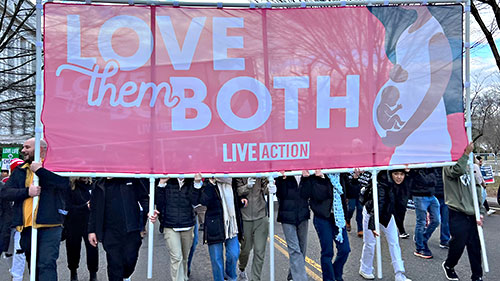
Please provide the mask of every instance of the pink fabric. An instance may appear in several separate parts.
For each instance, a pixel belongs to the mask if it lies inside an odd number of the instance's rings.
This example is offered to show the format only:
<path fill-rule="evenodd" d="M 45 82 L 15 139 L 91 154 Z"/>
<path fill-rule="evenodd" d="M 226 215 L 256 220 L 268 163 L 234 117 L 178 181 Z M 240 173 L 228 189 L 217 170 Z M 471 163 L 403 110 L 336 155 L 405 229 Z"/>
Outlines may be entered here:
<path fill-rule="evenodd" d="M 384 50 L 385 30 L 381 22 L 364 7 L 299 9 L 232 9 L 60 4 L 45 4 L 45 98 L 42 116 L 48 148 L 45 166 L 54 171 L 156 173 L 225 172 L 253 172 L 323 168 L 362 167 L 388 165 L 395 148 L 384 145 L 373 124 L 373 105 L 378 92 L 387 80 L 392 66 Z M 465 146 L 465 130 L 462 122 L 449 121 L 447 130 L 455 134 L 452 157 L 456 159 Z M 298 102 L 286 101 L 284 86 L 287 80 L 279 77 L 299 77 Z M 141 84 L 152 83 L 165 86 L 154 102 L 150 90 L 140 97 Z M 353 98 L 347 102 L 327 97 L 345 97 L 350 86 L 351 97 L 355 97 L 359 80 L 359 106 Z M 102 74 L 107 66 L 111 73 L 117 65 L 117 73 L 106 78 L 92 77 L 91 72 Z M 348 120 L 346 107 L 355 108 L 360 116 L 355 121 Z M 288 84 L 289 99 L 293 97 L 293 81 Z M 188 104 L 194 97 L 202 100 L 193 102 L 197 110 Z M 328 93 L 318 104 L 318 93 Z M 228 100 L 232 88 L 240 90 Z M 98 93 L 106 91 L 99 105 Z M 335 105 L 340 109 L 324 110 Z M 191 60 L 189 48 L 194 50 Z M 324 112 L 330 112 L 329 121 Z M 172 29 L 177 40 L 171 37 Z"/>

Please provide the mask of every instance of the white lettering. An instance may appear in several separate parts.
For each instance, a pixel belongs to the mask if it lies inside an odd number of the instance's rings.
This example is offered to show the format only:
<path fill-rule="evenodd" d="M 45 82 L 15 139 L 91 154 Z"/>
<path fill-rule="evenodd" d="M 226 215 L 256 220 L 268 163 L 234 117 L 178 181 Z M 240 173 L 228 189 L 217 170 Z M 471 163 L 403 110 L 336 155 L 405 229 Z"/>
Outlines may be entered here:
<path fill-rule="evenodd" d="M 298 88 L 309 88 L 309 77 L 305 76 L 301 76 L 299 77 L 274 77 L 274 89 L 284 89 L 285 97 L 285 129 L 298 129 Z"/>
<path fill-rule="evenodd" d="M 220 117 L 226 125 L 235 130 L 242 131 L 250 131 L 258 128 L 266 122 L 270 115 L 272 108 L 272 100 L 269 92 L 263 83 L 251 77 L 246 77 L 242 76 L 231 79 L 222 86 L 217 96 L 217 110 Z M 231 106 L 231 99 L 234 94 L 242 90 L 247 90 L 253 93 L 257 97 L 258 105 L 258 109 L 254 115 L 247 118 L 242 118 L 233 113 Z"/>
<path fill-rule="evenodd" d="M 245 70 L 245 62 L 244 58 L 228 58 L 227 49 L 232 48 L 243 48 L 244 45 L 243 36 L 227 36 L 227 28 L 244 28 L 244 22 L 243 18 L 215 17 L 213 19 L 213 58 L 214 70 Z"/>
<path fill-rule="evenodd" d="M 317 76 L 317 128 L 330 128 L 330 110 L 335 109 L 346 108 L 346 127 L 350 128 L 354 127 L 358 127 L 359 121 L 359 75 L 348 75 L 346 83 L 346 96 L 340 97 L 330 97 L 330 76 Z"/>
<path fill-rule="evenodd" d="M 81 42 L 80 19 L 80 15 L 67 15 L 67 62 L 73 64 L 89 69 L 92 69 L 96 62 L 96 58 L 85 58 L 81 57 Z"/>
<path fill-rule="evenodd" d="M 170 77 L 170 83 L 172 86 L 172 95 L 180 98 L 179 103 L 172 110 L 172 130 L 176 131 L 183 130 L 191 131 L 200 130 L 208 126 L 212 117 L 210 109 L 203 101 L 207 95 L 207 89 L 202 80 L 194 77 Z M 196 109 L 197 114 L 195 118 L 186 118 L 186 109 Z M 186 98 L 185 93 L 186 88 L 192 90 L 194 94 L 192 98 Z"/>
<path fill-rule="evenodd" d="M 157 20 L 159 28 L 161 34 L 173 67 L 176 70 L 189 70 L 191 65 L 194 54 L 202 31 L 205 23 L 206 17 L 197 17 L 193 18 L 190 24 L 181 49 L 175 33 L 174 28 L 170 16 L 158 16 Z"/>
<path fill-rule="evenodd" d="M 120 15 L 121 16 L 116 16 L 106 21 L 101 28 L 98 37 L 98 45 L 101 55 L 105 61 L 112 60 L 116 60 L 119 64 L 121 70 L 127 71 L 131 71 L 139 68 L 146 64 L 150 57 L 153 49 L 152 43 L 153 41 L 153 37 L 149 25 L 139 18 L 134 16 Z M 114 50 L 112 44 L 112 38 L 114 33 L 121 28 L 128 28 L 133 30 L 139 37 L 139 46 L 137 50 L 133 55 L 126 57 L 118 55 Z"/>

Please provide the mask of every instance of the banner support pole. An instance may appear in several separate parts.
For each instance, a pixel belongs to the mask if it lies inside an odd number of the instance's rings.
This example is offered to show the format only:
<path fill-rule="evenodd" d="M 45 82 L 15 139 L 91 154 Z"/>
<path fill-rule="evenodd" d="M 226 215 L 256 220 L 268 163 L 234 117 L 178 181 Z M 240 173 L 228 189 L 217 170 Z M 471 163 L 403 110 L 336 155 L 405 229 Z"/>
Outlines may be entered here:
<path fill-rule="evenodd" d="M 270 281 L 274 281 L 275 279 L 275 273 L 274 252 L 274 193 L 268 193 L 269 209 L 269 240 L 270 262 L 270 272 L 269 279 Z M 275 184 L 274 182 L 274 178 L 271 174 L 268 177 L 269 184 Z"/>
<path fill-rule="evenodd" d="M 378 171 L 377 170 L 373 170 L 371 171 L 372 175 L 372 189 L 374 213 L 375 230 L 379 235 L 375 237 L 376 241 L 376 251 L 377 273 L 377 278 L 381 280 L 383 276 L 382 271 L 382 260 L 381 251 L 380 232 L 379 215 L 378 194 L 377 179 L 377 175 Z"/>
<path fill-rule="evenodd" d="M 149 215 L 151 215 L 154 213 L 155 195 L 155 178 L 150 176 L 149 180 L 150 186 L 149 199 L 148 222 L 148 252 L 147 277 L 148 279 L 152 279 L 153 267 L 153 250 L 154 242 L 153 244 L 154 234 L 154 225 L 149 219 Z"/>
<path fill-rule="evenodd" d="M 470 19 L 471 1 L 467 0 L 464 11 L 465 11 L 465 40 L 464 44 L 465 50 L 465 81 L 464 85 L 466 96 L 466 125 L 467 135 L 469 143 L 472 142 L 472 123 L 471 116 L 470 77 Z M 468 167 L 469 165 L 469 172 L 471 180 L 471 190 L 474 206 L 476 221 L 480 221 L 480 213 L 479 209 L 478 196 L 476 192 L 476 184 L 474 174 L 474 155 L 472 151 L 469 156 Z M 487 258 L 485 240 L 482 226 L 477 225 L 477 229 L 480 242 L 482 260 L 484 272 L 489 272 L 489 266 Z"/>
<path fill-rule="evenodd" d="M 42 0 L 36 0 L 36 40 L 35 44 L 36 48 L 36 76 L 35 99 L 35 145 L 34 162 L 40 162 L 40 143 L 42 136 L 42 132 L 41 115 L 43 95 L 42 65 L 42 29 L 41 25 L 42 19 Z M 39 202 L 39 196 L 33 197 L 32 215 L 33 221 L 32 225 L 31 242 L 30 272 L 30 281 L 35 281 L 36 279 L 37 242 L 37 237 L 38 235 L 37 230 L 34 226 L 36 221 L 35 211 Z M 35 186 L 39 185 L 39 178 L 34 174 L 33 183 Z"/>

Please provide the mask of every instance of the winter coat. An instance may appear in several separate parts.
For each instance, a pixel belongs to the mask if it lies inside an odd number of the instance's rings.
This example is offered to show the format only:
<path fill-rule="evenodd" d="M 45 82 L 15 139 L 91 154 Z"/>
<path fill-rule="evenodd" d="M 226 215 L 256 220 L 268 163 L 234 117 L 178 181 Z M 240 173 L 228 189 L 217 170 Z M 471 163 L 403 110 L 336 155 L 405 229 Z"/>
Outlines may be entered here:
<path fill-rule="evenodd" d="M 411 182 L 411 195 L 414 196 L 427 197 L 435 195 L 435 188 L 437 183 L 436 178 L 435 172 L 431 169 L 427 168 L 420 169 L 411 169 L 408 175 Z"/>
<path fill-rule="evenodd" d="M 125 224 L 125 229 L 127 233 L 135 231 L 141 231 L 143 226 L 139 204 L 140 204 L 143 210 L 149 210 L 149 196 L 146 187 L 147 183 L 144 179 L 116 178 L 106 179 L 108 178 L 101 178 L 96 183 L 91 196 L 90 208 L 90 214 L 88 230 L 89 233 L 95 233 L 99 241 L 102 241 L 104 234 L 105 202 L 106 188 L 112 181 L 120 183 L 120 190 L 123 207 L 123 211 Z"/>
<path fill-rule="evenodd" d="M 302 222 L 310 218 L 310 213 L 308 203 L 308 201 L 300 196 L 300 188 L 295 177 L 293 176 L 288 176 L 284 179 L 283 177 L 276 177 L 275 182 L 277 189 L 276 195 L 278 199 L 279 204 L 277 220 L 278 222 L 287 224 L 298 225 Z"/>
<path fill-rule="evenodd" d="M 222 201 L 219 190 L 216 184 L 214 184 L 208 180 L 205 180 L 202 189 L 200 199 L 200 204 L 206 206 L 207 208 L 205 215 L 204 230 L 204 243 L 207 243 L 208 245 L 222 243 L 226 240 L 224 229 L 224 219 Z M 239 241 L 243 241 L 243 225 L 240 208 L 243 207 L 241 199 L 238 195 L 234 181 L 232 187 L 233 191 L 234 203 L 236 215 L 238 231 L 238 237 Z"/>
<path fill-rule="evenodd" d="M 13 212 L 12 206 L 12 202 L 4 199 L 0 199 L 0 254 L 7 251 L 9 247 L 11 232 L 11 227 Z M 0 193 L 4 192 L 4 183 L 0 181 Z"/>
<path fill-rule="evenodd" d="M 241 209 L 242 219 L 246 221 L 252 221 L 260 219 L 268 215 L 268 208 L 267 203 L 265 199 L 265 194 L 268 194 L 267 186 L 268 182 L 267 178 L 256 178 L 255 184 L 250 188 L 247 183 L 248 178 L 235 178 L 234 181 L 236 184 L 238 196 L 248 198 L 248 206 Z"/>
<path fill-rule="evenodd" d="M 409 182 L 406 177 L 401 184 L 397 184 L 393 181 L 390 171 L 382 171 L 378 173 L 377 178 L 378 203 L 379 207 L 379 222 L 385 227 L 387 227 L 393 215 L 396 216 L 397 212 L 397 205 L 402 203 L 398 201 L 398 191 L 402 189 L 406 189 Z M 375 231 L 374 210 L 373 198 L 366 201 L 365 207 L 367 211 L 371 216 L 370 217 L 368 228 Z"/>
<path fill-rule="evenodd" d="M 198 205 L 200 190 L 195 188 L 193 179 L 185 179 L 182 187 L 179 186 L 179 182 L 177 178 L 172 178 L 167 181 L 166 187 L 161 187 L 157 185 L 156 192 L 156 199 L 155 199 L 158 211 L 162 214 L 160 217 L 160 222 L 163 227 L 170 228 L 181 228 L 194 226 L 195 222 L 195 215 L 193 206 Z"/>
<path fill-rule="evenodd" d="M 324 179 L 315 175 L 311 175 L 308 177 L 303 177 L 301 181 L 300 192 L 301 197 L 309 201 L 309 205 L 315 216 L 327 219 L 334 215 L 332 214 L 333 192 L 333 187 L 329 178 L 325 175 Z M 347 207 L 345 197 L 344 195 L 341 195 L 342 205 L 343 205 L 344 213 L 345 215 L 347 212 Z M 341 181 L 340 182 L 342 186 L 344 186 L 343 177 L 340 177 Z"/>
<path fill-rule="evenodd" d="M 63 224 L 67 209 L 66 200 L 70 190 L 70 186 L 68 178 L 61 177 L 50 171 L 42 167 L 37 170 L 36 174 L 39 179 L 39 185 L 41 188 L 36 219 L 36 224 L 51 225 Z M 14 170 L 8 181 L 7 181 L 3 190 L 0 194 L 0 197 L 9 201 L 14 201 L 13 210 L 13 217 L 11 227 L 23 226 L 23 204 L 25 199 L 29 198 L 29 189 L 25 185 L 27 171 L 25 170 L 30 168 L 23 168 L 18 165 Z"/>

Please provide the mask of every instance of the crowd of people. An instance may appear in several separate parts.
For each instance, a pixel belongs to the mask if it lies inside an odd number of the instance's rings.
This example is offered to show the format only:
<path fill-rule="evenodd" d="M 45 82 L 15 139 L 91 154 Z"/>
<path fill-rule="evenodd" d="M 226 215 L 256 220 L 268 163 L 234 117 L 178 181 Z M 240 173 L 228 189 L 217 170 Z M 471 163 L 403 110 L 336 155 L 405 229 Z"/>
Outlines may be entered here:
<path fill-rule="evenodd" d="M 308 281 L 305 265 L 309 219 L 313 213 L 313 225 L 320 241 L 322 278 L 326 281 L 343 281 L 344 266 L 351 252 L 348 232 L 355 228 L 351 224 L 354 217 L 358 237 L 362 238 L 363 244 L 359 269 L 359 275 L 368 280 L 375 279 L 373 263 L 376 239 L 383 232 L 387 240 L 396 281 L 410 281 L 406 274 L 398 239 L 409 239 L 404 223 L 408 200 L 412 199 L 415 205 L 416 218 L 414 256 L 426 259 L 434 257 L 427 243 L 435 230 L 440 225 L 440 247 L 448 250 L 448 255 L 442 266 L 448 280 L 459 280 L 454 270 L 465 248 L 468 252 L 473 281 L 482 280 L 481 256 L 477 226 L 483 223 L 475 218 L 474 205 L 467 169 L 467 162 L 474 145 L 469 144 L 455 166 L 440 168 L 382 170 L 375 174 L 357 169 L 350 173 L 323 174 L 319 169 L 312 174 L 304 170 L 301 176 L 286 176 L 284 171 L 273 181 L 263 178 L 204 178 L 199 173 L 193 178 L 164 178 L 156 180 L 155 213 L 147 214 L 149 207 L 148 183 L 145 179 L 111 178 L 65 178 L 45 169 L 40 162 L 34 162 L 35 138 L 25 141 L 22 150 L 24 160 L 12 161 L 10 175 L 0 186 L 1 215 L 0 235 L 0 251 L 13 256 L 10 272 L 13 281 L 23 280 L 23 273 L 30 262 L 32 229 L 38 229 L 36 280 L 45 281 L 57 280 L 57 262 L 61 241 L 65 240 L 68 266 L 71 281 L 77 281 L 82 239 L 85 244 L 87 267 L 91 281 L 96 281 L 99 262 L 98 248 L 100 243 L 106 253 L 108 281 L 129 280 L 135 269 L 147 220 L 160 223 L 159 230 L 163 235 L 170 259 L 170 277 L 172 281 L 188 281 L 190 275 L 192 258 L 198 242 L 198 228 L 203 232 L 202 242 L 207 244 L 212 268 L 213 281 L 261 281 L 268 235 L 269 217 L 266 194 L 276 194 L 278 201 L 277 221 L 281 224 L 289 252 L 289 267 L 287 280 Z M 474 178 L 482 214 L 486 213 L 485 184 L 477 171 Z M 379 226 L 375 225 L 372 177 L 377 178 Z M 45 157 L 47 144 L 42 139 L 40 143 L 41 159 Z M 37 195 L 40 199 L 33 216 L 33 199 Z M 246 269 L 252 251 L 253 257 L 251 268 Z M 38 176 L 38 184 L 33 183 L 34 175 Z"/>

